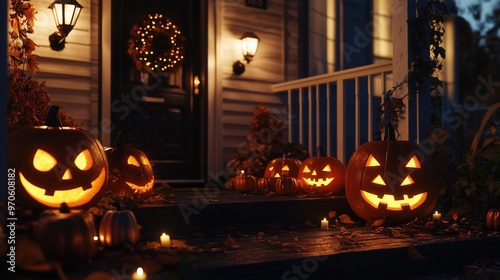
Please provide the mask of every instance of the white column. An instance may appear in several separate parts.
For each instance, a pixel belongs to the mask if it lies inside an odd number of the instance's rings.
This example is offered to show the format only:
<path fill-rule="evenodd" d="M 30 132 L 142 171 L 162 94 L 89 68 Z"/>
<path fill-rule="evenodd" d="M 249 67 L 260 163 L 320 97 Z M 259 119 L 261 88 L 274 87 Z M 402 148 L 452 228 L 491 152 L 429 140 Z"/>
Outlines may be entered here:
<path fill-rule="evenodd" d="M 415 14 L 415 0 L 404 1 L 396 0 L 392 0 L 392 27 L 393 49 L 393 81 L 395 85 L 403 81 L 408 72 L 409 66 L 409 60 L 408 33 L 409 31 L 407 22 L 410 18 L 409 14 Z M 403 101 L 406 106 L 404 115 L 401 116 L 398 125 L 399 140 L 409 140 L 409 120 L 407 116 L 408 104 L 408 100 L 406 97 Z M 394 97 L 400 98 L 408 93 L 409 88 L 408 83 L 404 83 L 394 94 Z"/>

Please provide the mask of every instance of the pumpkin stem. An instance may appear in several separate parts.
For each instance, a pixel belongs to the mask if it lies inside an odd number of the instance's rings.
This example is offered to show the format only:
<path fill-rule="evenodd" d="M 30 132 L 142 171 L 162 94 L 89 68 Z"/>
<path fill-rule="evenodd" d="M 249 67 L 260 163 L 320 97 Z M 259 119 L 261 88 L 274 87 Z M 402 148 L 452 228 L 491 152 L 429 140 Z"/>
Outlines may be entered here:
<path fill-rule="evenodd" d="M 125 132 L 129 131 L 132 132 L 134 131 L 129 127 L 125 127 L 119 131 L 117 136 L 115 140 L 115 147 L 120 148 L 124 147 L 123 146 L 123 140 Z"/>
<path fill-rule="evenodd" d="M 322 147 L 321 146 L 317 146 L 317 157 L 321 157 L 322 153 Z"/>
<path fill-rule="evenodd" d="M 391 122 L 386 122 L 384 126 L 384 140 L 387 141 L 394 141 L 396 140 L 395 133 L 393 126 Z"/>
<path fill-rule="evenodd" d="M 69 213 L 71 212 L 69 207 L 64 201 L 62 204 L 61 202 L 60 213 Z"/>
<path fill-rule="evenodd" d="M 58 106 L 52 105 L 52 107 L 51 105 L 47 114 L 46 121 L 46 125 L 50 127 L 61 127 L 63 126 L 59 115 L 59 111 L 60 107 Z"/>

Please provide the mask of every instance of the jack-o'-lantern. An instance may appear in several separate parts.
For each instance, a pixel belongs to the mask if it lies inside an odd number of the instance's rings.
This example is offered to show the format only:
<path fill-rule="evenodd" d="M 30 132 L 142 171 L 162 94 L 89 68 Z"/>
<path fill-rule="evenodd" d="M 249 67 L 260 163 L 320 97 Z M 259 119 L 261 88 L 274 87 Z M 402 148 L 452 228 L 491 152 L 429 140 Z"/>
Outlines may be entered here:
<path fill-rule="evenodd" d="M 93 215 L 83 210 L 72 210 L 68 208 L 67 204 L 63 203 L 59 209 L 52 209 L 43 211 L 37 221 L 34 228 L 34 236 L 47 259 L 59 261 L 69 266 L 82 264 L 88 262 L 96 251 L 97 246 L 97 242 L 94 238 L 96 235 L 95 225 Z"/>
<path fill-rule="evenodd" d="M 358 148 L 351 157 L 346 170 L 345 189 L 348 202 L 353 210 L 359 217 L 369 221 L 377 219 L 385 219 L 386 224 L 396 224 L 408 222 L 416 218 L 425 219 L 432 211 L 438 199 L 439 191 L 437 176 L 430 160 L 419 148 L 414 142 L 395 140 L 394 131 L 391 125 L 387 124 L 385 128 L 385 140 L 367 142 Z"/>
<path fill-rule="evenodd" d="M 317 156 L 308 158 L 304 160 L 300 168 L 298 177 L 302 180 L 302 187 L 305 192 L 309 193 L 314 192 L 312 193 L 326 194 L 324 195 L 340 193 L 344 187 L 344 180 L 345 172 L 344 165 L 336 158 L 328 156 L 321 156 L 321 147 L 317 147 Z"/>
<path fill-rule="evenodd" d="M 244 170 L 241 170 L 240 174 L 234 177 L 233 181 L 233 185 L 235 190 L 241 193 L 249 193 L 254 191 L 258 189 L 257 182 L 257 180 L 255 176 L 247 174 L 245 174 Z"/>
<path fill-rule="evenodd" d="M 267 165 L 264 173 L 264 177 L 258 179 L 258 187 L 260 191 L 276 191 L 275 184 L 276 186 L 276 179 L 282 177 L 290 177 L 297 178 L 300 167 L 302 163 L 299 159 L 293 158 L 286 158 L 286 154 L 283 154 L 283 157 L 274 159 L 270 161 Z"/>
<path fill-rule="evenodd" d="M 16 178 L 17 182 L 16 197 L 29 208 L 41 210 L 48 208 L 57 208 L 64 202 L 71 208 L 88 208 L 98 201 L 104 193 L 107 185 L 108 174 L 107 169 L 107 160 L 101 143 L 86 130 L 72 127 L 62 127 L 57 106 L 51 106 L 47 115 L 46 125 L 27 128 L 19 128 L 8 134 L 7 167 L 14 168 L 17 173 Z"/>
<path fill-rule="evenodd" d="M 297 178 L 302 163 L 299 159 L 293 158 L 286 158 L 284 154 L 283 157 L 274 159 L 270 161 L 267 165 L 264 173 L 264 177 L 282 177 L 283 174 L 287 177 L 292 177 Z"/>
<path fill-rule="evenodd" d="M 123 146 L 123 138 L 124 132 L 129 129 L 123 129 L 118 134 L 115 143 L 115 147 L 108 147 L 104 149 L 108 158 L 109 172 L 110 172 L 109 177 L 108 189 L 112 192 L 120 196 L 146 197 L 150 195 L 153 189 L 154 183 L 154 172 L 151 163 L 143 152 L 135 148 Z"/>

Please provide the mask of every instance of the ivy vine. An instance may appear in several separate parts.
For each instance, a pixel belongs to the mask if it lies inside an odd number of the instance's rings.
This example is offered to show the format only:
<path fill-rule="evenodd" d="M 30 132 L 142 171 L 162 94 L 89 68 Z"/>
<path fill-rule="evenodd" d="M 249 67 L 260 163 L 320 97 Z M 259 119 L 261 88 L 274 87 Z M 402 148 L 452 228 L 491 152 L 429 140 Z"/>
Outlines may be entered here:
<path fill-rule="evenodd" d="M 408 74 L 400 82 L 395 85 L 384 94 L 384 102 L 380 105 L 379 110 L 381 117 L 380 126 L 382 130 L 385 122 L 392 122 L 397 134 L 398 122 L 404 118 L 405 106 L 403 100 L 407 97 L 409 102 L 417 94 L 434 94 L 431 98 L 431 120 L 434 124 L 440 122 L 439 112 L 441 108 L 441 95 L 440 88 L 442 88 L 443 83 L 438 74 L 443 69 L 443 59 L 445 59 L 445 50 L 442 46 L 445 31 L 443 24 L 446 18 L 449 14 L 448 10 L 444 2 L 439 0 L 428 0 L 425 6 L 418 7 L 416 19 L 407 21 L 410 32 L 409 37 L 410 52 L 414 55 L 409 64 Z M 408 92 L 401 97 L 396 97 L 395 93 L 403 87 L 407 83 L 411 83 Z"/>

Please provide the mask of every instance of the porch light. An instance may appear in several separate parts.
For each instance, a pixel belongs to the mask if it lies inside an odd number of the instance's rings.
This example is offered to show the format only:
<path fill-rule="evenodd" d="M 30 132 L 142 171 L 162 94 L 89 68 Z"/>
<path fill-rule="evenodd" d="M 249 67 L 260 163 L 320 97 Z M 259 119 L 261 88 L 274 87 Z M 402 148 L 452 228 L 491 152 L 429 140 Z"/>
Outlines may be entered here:
<path fill-rule="evenodd" d="M 244 35 L 240 38 L 241 46 L 241 50 L 244 57 L 244 59 L 248 65 L 253 58 L 257 51 L 259 43 L 259 39 L 254 33 L 250 32 L 247 32 L 243 34 Z M 245 70 L 245 65 L 241 62 L 238 59 L 233 65 L 233 72 L 237 75 L 241 75 Z"/>
<path fill-rule="evenodd" d="M 82 9 L 84 7 L 75 0 L 55 0 L 48 8 L 52 10 L 54 18 L 58 30 L 49 36 L 50 46 L 53 50 L 59 51 L 65 48 L 65 39 L 71 31 L 75 25 L 77 21 Z"/>

